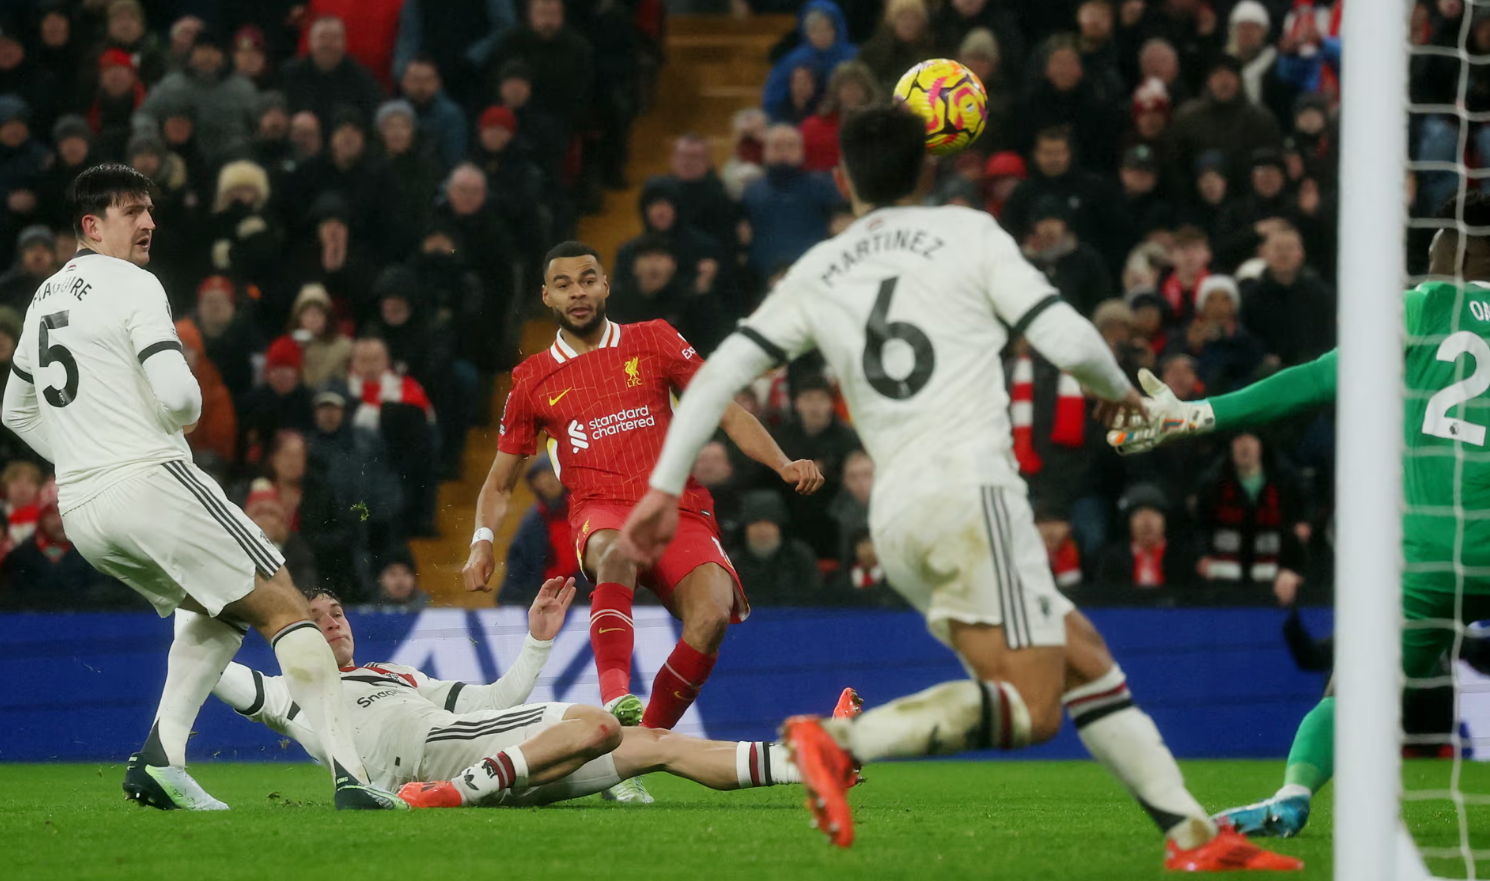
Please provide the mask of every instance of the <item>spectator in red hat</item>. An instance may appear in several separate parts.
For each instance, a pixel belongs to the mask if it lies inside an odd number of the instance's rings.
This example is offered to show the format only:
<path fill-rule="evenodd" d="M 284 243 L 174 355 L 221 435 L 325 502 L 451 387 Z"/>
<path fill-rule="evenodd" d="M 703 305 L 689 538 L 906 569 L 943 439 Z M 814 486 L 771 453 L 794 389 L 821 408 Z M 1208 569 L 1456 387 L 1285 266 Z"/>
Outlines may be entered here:
<path fill-rule="evenodd" d="M 312 589 L 320 585 L 315 556 L 306 540 L 291 529 L 291 519 L 272 481 L 266 478 L 257 478 L 251 484 L 243 506 L 245 512 L 284 556 L 286 565 L 296 586 L 303 590 Z"/>
<path fill-rule="evenodd" d="M 540 237 L 543 241 L 553 240 L 553 230 L 568 224 L 567 202 L 557 198 L 548 186 L 541 165 L 535 160 L 533 144 L 522 134 L 522 127 L 513 111 L 506 106 L 494 105 L 485 109 L 478 119 L 477 138 L 468 160 L 482 169 L 493 191 L 502 193 L 511 215 L 530 219 L 535 228 L 542 230 Z"/>
<path fill-rule="evenodd" d="M 95 59 L 108 49 L 119 49 L 130 55 L 141 78 L 148 88 L 159 82 L 166 72 L 166 52 L 158 35 L 148 30 L 143 5 L 137 0 L 113 0 L 107 4 L 104 40 L 90 53 Z"/>
<path fill-rule="evenodd" d="M 230 45 L 232 65 L 234 72 L 248 80 L 260 91 L 275 89 L 276 81 L 275 72 L 268 55 L 266 40 L 261 29 L 251 24 L 242 26 L 233 34 Z"/>
<path fill-rule="evenodd" d="M 303 352 L 299 344 L 289 337 L 281 337 L 273 342 L 266 352 L 262 385 L 256 387 L 241 399 L 239 410 L 241 438 L 238 445 L 244 464 L 257 466 L 265 459 L 268 446 L 278 432 L 284 429 L 307 431 L 314 425 L 312 395 L 302 381 Z"/>
<path fill-rule="evenodd" d="M 1161 169 L 1166 170 L 1165 185 L 1181 189 L 1189 171 L 1172 173 L 1175 151 L 1172 138 L 1169 133 L 1173 107 L 1168 90 L 1162 81 L 1155 77 L 1144 81 L 1133 93 L 1130 101 L 1131 125 L 1124 139 L 1125 150 L 1142 145 L 1152 151 Z"/>
<path fill-rule="evenodd" d="M 101 54 L 98 61 L 98 85 L 93 102 L 87 113 L 87 119 L 91 129 L 97 135 L 100 155 L 112 159 L 122 158 L 128 140 L 133 130 L 132 120 L 135 112 L 145 100 L 145 88 L 138 78 L 132 58 L 122 50 L 110 49 Z"/>
<path fill-rule="evenodd" d="M 1000 217 L 1007 201 L 1019 184 L 1029 176 L 1023 158 L 1015 151 L 1003 151 L 990 156 L 983 170 L 982 182 L 985 198 L 984 209 L 996 218 Z"/>

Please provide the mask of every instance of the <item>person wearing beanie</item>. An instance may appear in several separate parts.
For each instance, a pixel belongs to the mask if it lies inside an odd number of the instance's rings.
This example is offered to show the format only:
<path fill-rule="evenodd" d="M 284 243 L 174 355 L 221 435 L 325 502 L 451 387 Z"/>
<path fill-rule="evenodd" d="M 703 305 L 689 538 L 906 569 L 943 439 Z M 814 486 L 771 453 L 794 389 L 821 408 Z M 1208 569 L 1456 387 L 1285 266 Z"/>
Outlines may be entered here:
<path fill-rule="evenodd" d="M 765 607 L 822 605 L 822 577 L 812 548 L 784 530 L 792 520 L 780 495 L 773 490 L 757 490 L 747 494 L 742 501 L 740 519 L 742 534 L 738 545 L 729 552 L 744 589 L 754 602 Z"/>
<path fill-rule="evenodd" d="M 1264 352 L 1261 343 L 1240 321 L 1241 300 L 1237 284 L 1229 275 L 1206 275 L 1199 283 L 1194 318 L 1182 331 L 1171 338 L 1168 354 L 1187 354 L 1195 359 L 1197 374 L 1209 394 L 1218 394 L 1237 389 L 1252 382 L 1262 364 Z"/>
<path fill-rule="evenodd" d="M 302 381 L 309 387 L 318 388 L 333 380 L 346 381 L 352 350 L 352 341 L 342 330 L 334 312 L 333 301 L 323 285 L 312 282 L 303 285 L 293 304 L 285 335 L 297 342 L 303 352 Z"/>
<path fill-rule="evenodd" d="M 1258 0 L 1242 0 L 1233 7 L 1229 17 L 1226 53 L 1238 59 L 1242 65 L 1241 75 L 1245 94 L 1254 105 L 1267 108 L 1281 122 L 1286 119 L 1297 88 L 1279 76 L 1279 53 L 1277 47 L 1269 41 L 1272 19 L 1267 7 Z"/>
<path fill-rule="evenodd" d="M 1197 227 L 1212 241 L 1218 237 L 1222 218 L 1237 198 L 1232 192 L 1229 181 L 1229 167 L 1224 153 L 1219 150 L 1209 150 L 1199 156 L 1190 168 L 1176 169 L 1176 179 L 1181 181 L 1177 191 L 1182 194 L 1180 215 L 1182 224 Z M 1180 179 L 1181 174 L 1189 175 Z"/>
<path fill-rule="evenodd" d="M 243 77 L 253 84 L 261 93 L 274 87 L 276 78 L 274 68 L 269 58 L 266 39 L 263 30 L 252 24 L 245 24 L 232 34 L 229 46 L 232 68 L 235 74 Z"/>
<path fill-rule="evenodd" d="M 55 252 L 56 238 L 50 228 L 39 223 L 22 228 L 16 240 L 15 261 L 11 268 L 0 276 L 0 306 L 12 309 L 24 314 L 40 285 L 59 268 Z"/>
<path fill-rule="evenodd" d="M 234 72 L 227 62 L 222 39 L 209 29 L 204 29 L 195 38 L 186 67 L 166 75 L 141 105 L 134 121 L 135 131 L 157 131 L 169 114 L 167 108 L 183 104 L 192 108 L 196 129 L 196 140 L 207 163 L 214 167 L 246 152 L 251 141 L 256 95 L 254 83 Z"/>
<path fill-rule="evenodd" d="M 1119 244 L 1109 252 L 1109 265 L 1118 270 L 1138 243 L 1161 231 L 1176 229 L 1178 212 L 1173 202 L 1164 191 L 1162 174 L 1165 170 L 1159 153 L 1147 144 L 1139 143 L 1130 147 L 1125 151 L 1119 167 L 1120 198 L 1116 210 L 1121 215 Z"/>
<path fill-rule="evenodd" d="M 1174 541 L 1168 519 L 1174 509 L 1162 488 L 1151 483 L 1132 485 L 1123 495 L 1117 508 L 1126 525 L 1125 534 L 1104 548 L 1099 555 L 1095 569 L 1098 585 L 1102 587 L 1126 587 L 1172 596 L 1174 589 L 1190 585 L 1198 580 L 1195 570 L 1196 557 L 1183 540 Z"/>
<path fill-rule="evenodd" d="M 276 284 L 281 270 L 280 256 L 286 233 L 278 214 L 269 207 L 272 190 L 268 171 L 253 161 L 242 159 L 227 163 L 219 170 L 210 214 L 206 219 L 204 233 L 208 248 L 207 256 L 212 271 L 232 276 L 241 283 L 264 289 Z"/>
<path fill-rule="evenodd" d="M 702 295 L 706 294 L 717 295 L 733 300 L 732 276 L 728 277 L 732 262 L 724 247 L 705 233 L 683 224 L 680 219 L 680 195 L 677 185 L 665 179 L 655 178 L 644 183 L 638 198 L 638 206 L 643 228 L 641 234 L 626 241 L 619 247 L 612 271 L 616 279 L 622 283 L 631 278 L 639 246 L 643 241 L 657 239 L 663 240 L 677 262 L 678 283 L 683 290 Z"/>
<path fill-rule="evenodd" d="M 96 137 L 99 157 L 111 161 L 123 158 L 126 144 L 134 130 L 133 119 L 135 112 L 145 100 L 146 90 L 138 75 L 133 58 L 122 50 L 112 49 L 104 52 L 98 59 L 98 84 L 91 104 L 86 113 L 87 123 Z"/>
<path fill-rule="evenodd" d="M 1282 130 L 1271 112 L 1253 103 L 1243 87 L 1241 61 L 1232 56 L 1222 54 L 1212 63 L 1206 77 L 1204 94 L 1180 108 L 1172 127 L 1178 162 L 1189 168 L 1203 152 L 1214 149 L 1222 151 L 1232 171 L 1230 183 L 1235 190 L 1245 187 L 1251 153 L 1260 148 L 1278 148 L 1282 141 Z"/>
<path fill-rule="evenodd" d="M 444 167 L 452 168 L 465 157 L 470 140 L 466 117 L 457 104 L 445 92 L 438 64 L 429 56 L 415 54 L 404 67 L 399 82 L 400 92 L 417 116 L 419 128 L 432 143 Z"/>
<path fill-rule="evenodd" d="M 425 607 L 430 602 L 430 596 L 420 588 L 417 561 L 406 546 L 402 545 L 382 555 L 377 580 L 377 604 L 383 608 L 416 611 Z"/>
<path fill-rule="evenodd" d="M 996 218 L 1001 217 L 1006 203 L 1019 184 L 1028 178 L 1027 166 L 1019 153 L 1012 151 L 1004 151 L 993 154 L 989 157 L 984 167 L 981 181 L 985 199 L 983 208 Z"/>
<path fill-rule="evenodd" d="M 239 305 L 237 289 L 227 276 L 213 275 L 202 280 L 195 290 L 195 299 L 190 308 L 181 310 L 178 314 L 189 314 L 203 337 L 205 353 L 219 371 L 235 402 L 242 403 L 254 384 L 253 356 L 264 349 L 254 331 L 254 325 L 248 309 Z"/>
<path fill-rule="evenodd" d="M 389 231 L 389 253 L 404 254 L 414 250 L 420 230 L 426 225 L 433 210 L 434 195 L 438 190 L 444 167 L 434 144 L 422 128 L 414 107 L 406 100 L 398 99 L 382 103 L 374 117 L 374 156 L 388 168 L 392 190 L 388 196 L 390 217 L 396 219 Z"/>
<path fill-rule="evenodd" d="M 312 395 L 302 380 L 304 354 L 301 345 L 287 335 L 275 340 L 266 351 L 263 372 L 263 384 L 255 387 L 240 399 L 239 415 L 240 435 L 238 447 L 244 464 L 252 466 L 262 463 L 276 434 L 282 430 L 308 431 L 314 425 Z"/>

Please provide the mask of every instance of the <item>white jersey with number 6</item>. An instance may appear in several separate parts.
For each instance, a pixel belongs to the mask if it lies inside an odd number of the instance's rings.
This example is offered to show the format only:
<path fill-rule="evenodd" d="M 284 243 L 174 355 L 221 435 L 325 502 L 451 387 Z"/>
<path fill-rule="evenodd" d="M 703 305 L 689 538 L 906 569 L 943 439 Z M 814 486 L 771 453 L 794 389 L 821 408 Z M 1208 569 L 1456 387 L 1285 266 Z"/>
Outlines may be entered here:
<path fill-rule="evenodd" d="M 164 289 L 155 276 L 127 261 L 82 251 L 40 286 L 27 310 L 23 330 L 12 362 L 16 377 L 34 384 L 42 418 L 52 438 L 61 511 L 65 514 L 115 484 L 165 462 L 192 459 L 184 435 L 166 415 L 147 378 L 143 365 L 150 356 L 166 350 L 181 351 Z"/>
<path fill-rule="evenodd" d="M 935 472 L 969 484 L 1014 485 L 1019 473 L 1012 457 L 1007 395 L 1000 354 L 1010 338 L 1010 328 L 1022 328 L 1058 296 L 1048 280 L 1025 260 L 1012 238 L 986 213 L 957 207 L 883 207 L 862 217 L 841 234 L 805 253 L 740 330 L 784 361 L 816 346 L 836 373 L 858 432 L 876 465 L 876 483 L 924 482 Z"/>

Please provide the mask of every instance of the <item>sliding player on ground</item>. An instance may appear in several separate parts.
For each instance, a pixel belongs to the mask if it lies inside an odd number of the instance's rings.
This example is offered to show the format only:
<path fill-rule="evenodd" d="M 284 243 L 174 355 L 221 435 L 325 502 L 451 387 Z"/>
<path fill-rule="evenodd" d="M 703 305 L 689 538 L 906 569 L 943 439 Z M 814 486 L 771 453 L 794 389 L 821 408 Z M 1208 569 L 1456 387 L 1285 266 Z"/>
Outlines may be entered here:
<path fill-rule="evenodd" d="M 1452 228 L 1439 232 L 1430 247 L 1430 277 L 1466 279 L 1464 284 L 1431 280 L 1405 293 L 1406 373 L 1404 488 L 1402 606 L 1406 622 L 1441 622 L 1403 628 L 1402 667 L 1409 680 L 1430 677 L 1455 638 L 1454 624 L 1490 618 L 1490 580 L 1463 574 L 1490 568 L 1490 520 L 1455 513 L 1490 510 L 1490 464 L 1476 454 L 1485 447 L 1490 405 L 1483 393 L 1490 388 L 1490 237 L 1464 236 Z M 1332 402 L 1336 396 L 1337 354 L 1333 350 L 1310 363 L 1289 368 L 1237 392 L 1202 401 L 1182 402 L 1150 373 L 1140 377 L 1151 398 L 1142 424 L 1109 431 L 1108 441 L 1122 453 L 1142 453 L 1161 444 L 1212 431 L 1229 431 L 1262 424 Z M 1300 833 L 1308 820 L 1311 798 L 1333 777 L 1335 700 L 1331 692 L 1302 719 L 1287 761 L 1283 785 L 1271 799 L 1220 813 L 1247 835 L 1288 837 Z M 1467 228 L 1490 227 L 1490 195 L 1474 190 L 1463 199 L 1463 220 Z M 1458 208 L 1452 203 L 1439 212 L 1440 219 L 1455 220 Z"/>
<path fill-rule="evenodd" d="M 905 109 L 879 106 L 849 116 L 841 130 L 840 187 L 851 196 L 857 221 L 844 232 L 810 250 L 700 371 L 679 406 L 648 492 L 623 529 L 623 547 L 645 564 L 665 550 L 692 461 L 734 393 L 766 369 L 817 347 L 840 379 L 856 426 L 877 466 L 870 528 L 889 582 L 926 617 L 930 631 L 955 651 L 974 678 L 942 684 L 867 712 L 856 721 L 790 718 L 782 732 L 804 778 L 818 825 L 841 847 L 853 842 L 853 824 L 845 793 L 857 763 L 992 748 L 1011 750 L 1048 740 L 1059 731 L 1064 707 L 1089 749 L 1131 792 L 1167 837 L 1167 866 L 1193 870 L 1300 868 L 1299 861 L 1262 851 L 1229 830 L 1219 830 L 1185 787 L 1181 773 L 1150 718 L 1133 704 L 1124 676 L 1090 622 L 1056 589 L 1011 450 L 1011 431 L 999 353 L 1012 336 L 1024 336 L 1039 352 L 1107 401 L 1133 406 L 1140 400 L 1095 329 L 1066 304 L 987 213 L 954 207 L 920 207 L 925 160 L 923 122 Z"/>
<path fill-rule="evenodd" d="M 689 343 L 664 320 L 622 325 L 606 319 L 609 284 L 595 249 L 576 241 L 557 245 L 544 259 L 543 300 L 560 326 L 555 344 L 516 367 L 500 427 L 499 450 L 477 500 L 476 531 L 463 575 L 466 590 L 485 590 L 495 567 L 491 538 L 507 514 L 511 492 L 535 451 L 539 431 L 548 433 L 550 457 L 562 483 L 571 490 L 570 523 L 580 563 L 593 581 L 590 634 L 603 703 L 626 726 L 672 729 L 692 704 L 713 668 L 728 626 L 746 619 L 751 608 L 720 540 L 712 496 L 694 481 L 687 481 L 679 539 L 668 552 L 641 569 L 612 549 L 630 508 L 642 497 L 672 416 L 671 396 L 681 393 L 704 362 Z M 635 636 L 632 615 L 633 592 L 638 582 L 652 590 L 682 625 L 681 638 L 655 679 L 646 708 L 630 691 L 631 663 Z M 742 451 L 806 495 L 818 491 L 825 481 L 813 461 L 790 461 L 755 417 L 734 405 L 716 422 Z M 623 801 L 651 801 L 638 781 L 611 794 Z"/>
<path fill-rule="evenodd" d="M 146 271 L 155 229 L 150 180 L 126 165 L 102 164 L 83 171 L 69 187 L 67 202 L 80 250 L 40 287 L 28 309 L 4 394 L 3 423 L 56 468 L 59 504 L 68 537 L 95 568 L 123 581 L 151 602 L 161 616 L 176 616 L 162 698 L 145 744 L 128 762 L 123 787 L 129 799 L 161 809 L 223 810 L 228 806 L 206 793 L 185 771 L 186 743 L 201 706 L 252 625 L 272 644 L 295 700 L 322 734 L 322 753 L 330 756 L 337 808 L 403 808 L 401 801 L 364 785 L 367 778 L 347 730 L 334 659 L 312 624 L 307 600 L 294 588 L 279 551 L 205 472 L 195 467 L 184 436 L 201 414 L 201 392 L 183 356 L 165 293 L 155 276 Z"/>
<path fill-rule="evenodd" d="M 625 728 L 602 708 L 566 703 L 524 704 L 537 681 L 575 593 L 573 580 L 552 579 L 544 583 L 529 611 L 529 633 L 517 661 L 497 682 L 483 686 L 433 679 L 411 666 L 379 663 L 355 665 L 355 638 L 338 599 L 328 591 L 317 591 L 310 600 L 316 623 L 339 663 L 357 750 L 377 786 L 400 790 L 400 797 L 414 807 L 529 806 L 588 796 L 645 773 L 666 772 L 724 791 L 801 781 L 781 745 L 768 742 L 722 742 L 702 740 L 659 729 Z M 213 692 L 241 714 L 299 742 L 317 760 L 325 760 L 312 725 L 295 708 L 283 678 L 267 676 L 238 664 L 230 664 Z M 839 704 L 844 714 L 858 712 L 851 690 Z"/>

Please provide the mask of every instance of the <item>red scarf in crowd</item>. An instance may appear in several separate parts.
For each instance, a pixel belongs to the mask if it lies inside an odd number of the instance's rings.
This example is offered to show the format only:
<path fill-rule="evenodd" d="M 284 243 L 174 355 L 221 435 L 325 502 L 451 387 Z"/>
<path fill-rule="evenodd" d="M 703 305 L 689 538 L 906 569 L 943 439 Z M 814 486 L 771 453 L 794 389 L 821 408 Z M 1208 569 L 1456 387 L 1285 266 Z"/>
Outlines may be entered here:
<path fill-rule="evenodd" d="M 1134 585 L 1140 587 L 1161 587 L 1165 585 L 1164 569 L 1163 565 L 1167 542 L 1161 542 L 1152 548 L 1144 549 L 1134 543 L 1130 547 L 1134 562 L 1133 577 Z"/>
<path fill-rule="evenodd" d="M 1211 563 L 1207 575 L 1210 580 L 1270 582 L 1278 575 L 1283 523 L 1282 501 L 1276 484 L 1268 480 L 1253 502 L 1239 480 L 1233 475 L 1221 484 L 1215 515 L 1216 525 L 1211 537 Z M 1244 567 L 1244 561 L 1250 557 L 1250 567 Z"/>
<path fill-rule="evenodd" d="M 1178 277 L 1177 273 L 1171 272 L 1160 286 L 1159 293 L 1169 307 L 1172 319 L 1177 323 L 1185 323 L 1193 316 L 1200 287 L 1210 273 L 1203 269 L 1188 290 Z"/>
<path fill-rule="evenodd" d="M 1063 588 L 1069 588 L 1080 584 L 1083 578 L 1079 550 L 1074 538 L 1068 536 L 1064 542 L 1053 550 L 1048 551 L 1049 561 L 1057 586 Z"/>
<path fill-rule="evenodd" d="M 1022 474 L 1032 475 L 1039 473 L 1044 466 L 1035 449 L 1033 434 L 1034 408 L 1034 362 L 1027 354 L 1015 358 L 1011 374 L 1010 407 L 1014 452 Z M 1055 414 L 1050 439 L 1056 445 L 1078 449 L 1084 444 L 1085 434 L 1086 405 L 1078 382 L 1067 374 L 1061 372 L 1057 387 Z"/>

